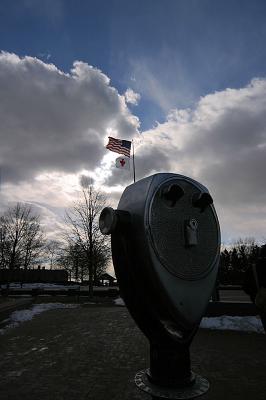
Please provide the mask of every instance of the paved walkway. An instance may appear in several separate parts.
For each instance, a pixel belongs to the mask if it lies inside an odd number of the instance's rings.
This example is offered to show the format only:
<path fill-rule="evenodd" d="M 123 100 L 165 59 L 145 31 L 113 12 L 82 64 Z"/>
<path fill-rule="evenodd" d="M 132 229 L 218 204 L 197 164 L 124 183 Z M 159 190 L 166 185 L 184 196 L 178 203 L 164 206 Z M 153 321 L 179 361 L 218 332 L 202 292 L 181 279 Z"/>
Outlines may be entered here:
<path fill-rule="evenodd" d="M 128 314 L 126 308 L 110 306 L 95 306 L 83 305 L 75 309 L 50 310 L 39 315 L 15 328 L 11 329 L 1 336 L 0 355 L 0 400 L 110 400 L 151 400 L 150 396 L 138 390 L 134 383 L 135 372 L 148 366 L 148 343 Z M 247 399 L 266 400 L 266 335 L 219 331 L 200 330 L 192 343 L 191 352 L 192 363 L 194 371 L 209 379 L 211 386 L 209 392 L 200 398 L 204 400 L 243 400 Z"/>

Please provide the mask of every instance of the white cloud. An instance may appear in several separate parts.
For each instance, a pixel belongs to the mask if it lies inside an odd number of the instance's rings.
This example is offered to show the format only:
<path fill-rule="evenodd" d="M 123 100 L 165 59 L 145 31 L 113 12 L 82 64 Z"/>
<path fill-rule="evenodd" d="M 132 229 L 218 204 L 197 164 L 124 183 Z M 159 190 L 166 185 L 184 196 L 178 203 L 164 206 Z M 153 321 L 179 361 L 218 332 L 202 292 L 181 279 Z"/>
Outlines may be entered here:
<path fill-rule="evenodd" d="M 169 113 L 166 122 L 159 124 L 154 128 L 142 134 L 143 140 L 136 148 L 136 166 L 138 179 L 154 172 L 168 171 L 190 176 L 198 180 L 208 187 L 214 197 L 222 228 L 223 240 L 233 237 L 248 236 L 265 237 L 266 215 L 266 121 L 266 79 L 254 79 L 249 85 L 240 89 L 229 89 L 202 97 L 193 109 L 173 110 Z"/>
<path fill-rule="evenodd" d="M 136 175 L 138 179 L 156 172 L 174 172 L 193 177 L 207 186 L 213 196 L 221 223 L 223 240 L 244 236 L 265 237 L 266 215 L 266 153 L 266 79 L 255 79 L 248 85 L 240 89 L 229 89 L 201 97 L 194 108 L 168 110 L 166 121 L 143 133 L 140 140 L 135 140 L 138 132 L 139 121 L 127 108 L 125 95 L 121 97 L 115 88 L 111 87 L 109 78 L 99 70 L 82 62 L 75 62 L 70 73 L 61 72 L 56 66 L 30 57 L 20 58 L 14 54 L 2 53 L 0 57 L 0 116 L 1 120 L 0 131 L 1 142 L 0 151 L 3 185 L 1 194 L 2 205 L 10 201 L 27 201 L 47 208 L 46 223 L 51 225 L 52 213 L 61 215 L 62 208 L 67 207 L 78 194 L 81 175 L 87 175 L 107 189 L 110 203 L 114 204 L 125 185 L 132 183 L 132 173 L 123 174 L 113 166 L 116 154 L 105 150 L 106 137 L 110 134 L 123 139 L 130 139 L 134 137 L 135 149 Z"/>
<path fill-rule="evenodd" d="M 140 99 L 140 94 L 135 92 L 130 88 L 128 88 L 125 93 L 125 98 L 126 102 L 134 105 L 138 105 L 138 103 Z"/>
<path fill-rule="evenodd" d="M 69 74 L 61 72 L 54 64 L 47 64 L 35 58 L 29 57 L 20 58 L 14 54 L 6 53 L 0 53 L 0 100 L 1 104 L 0 115 L 1 122 L 0 131 L 1 144 L 0 151 L 0 158 L 2 169 L 2 176 L 5 181 L 26 181 L 44 172 L 60 171 L 66 173 L 75 173 L 83 169 L 94 170 L 106 152 L 104 145 L 106 137 L 110 131 L 122 134 L 125 139 L 130 138 L 137 132 L 138 124 L 138 119 L 131 114 L 126 105 L 124 97 L 119 95 L 116 89 L 110 86 L 110 79 L 99 70 L 81 62 L 74 62 L 73 68 Z"/>
<path fill-rule="evenodd" d="M 60 71 L 56 66 L 32 57 L 19 57 L 15 54 L 3 52 L 0 55 L 0 134 L 1 144 L 0 148 L 1 186 L 1 211 L 9 204 L 22 201 L 35 205 L 41 213 L 43 224 L 55 237 L 62 227 L 62 211 L 75 200 L 80 190 L 80 176 L 86 174 L 100 180 L 109 173 L 111 160 L 109 151 L 105 149 L 109 133 L 129 140 L 138 132 L 139 120 L 128 110 L 124 96 L 119 95 L 116 89 L 110 86 L 110 79 L 98 69 L 79 61 L 74 62 L 72 70 L 68 73 Z"/>

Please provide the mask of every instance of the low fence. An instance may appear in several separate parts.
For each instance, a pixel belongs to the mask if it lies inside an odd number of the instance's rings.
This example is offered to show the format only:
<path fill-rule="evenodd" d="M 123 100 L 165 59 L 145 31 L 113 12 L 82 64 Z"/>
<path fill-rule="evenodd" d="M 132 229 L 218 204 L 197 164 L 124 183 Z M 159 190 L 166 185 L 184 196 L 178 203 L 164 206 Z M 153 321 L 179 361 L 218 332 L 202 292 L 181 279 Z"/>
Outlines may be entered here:
<path fill-rule="evenodd" d="M 80 288 L 56 289 L 35 288 L 29 289 L 25 289 L 1 288 L 1 296 L 30 296 L 34 297 L 39 296 L 73 296 L 84 297 L 89 296 L 89 290 L 80 290 Z M 106 288 L 105 290 L 94 288 L 93 293 L 95 296 L 102 297 L 106 296 L 109 297 L 119 297 L 119 288 Z"/>
<path fill-rule="evenodd" d="M 4 284 L 10 282 L 33 283 L 37 282 L 44 283 L 67 283 L 68 279 L 68 271 L 58 269 L 58 270 L 35 269 L 29 270 L 17 269 L 13 270 L 5 269 L 0 269 L 0 282 Z"/>
<path fill-rule="evenodd" d="M 51 288 L 39 287 L 29 288 L 21 286 L 22 287 L 3 287 L 0 291 L 1 296 L 39 296 L 43 295 L 50 296 L 89 296 L 89 291 L 80 286 L 72 288 L 69 281 L 69 288 L 68 285 L 60 287 Z M 110 297 L 115 297 L 119 296 L 119 287 L 94 287 L 94 295 L 101 297 L 107 296 Z M 212 295 L 211 300 L 214 302 L 220 302 L 220 291 L 240 291 L 242 290 L 241 286 L 222 286 L 215 289 Z"/>

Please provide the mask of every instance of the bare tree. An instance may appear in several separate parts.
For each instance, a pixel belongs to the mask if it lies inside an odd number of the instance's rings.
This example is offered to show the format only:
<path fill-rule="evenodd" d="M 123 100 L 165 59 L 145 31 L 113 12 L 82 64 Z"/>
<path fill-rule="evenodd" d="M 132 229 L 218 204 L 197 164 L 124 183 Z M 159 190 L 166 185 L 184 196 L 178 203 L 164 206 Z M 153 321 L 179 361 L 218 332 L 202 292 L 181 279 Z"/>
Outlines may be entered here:
<path fill-rule="evenodd" d="M 257 244 L 255 239 L 252 237 L 247 237 L 243 238 L 239 238 L 234 242 L 232 251 L 235 251 L 238 261 L 237 266 L 240 270 L 245 271 L 251 263 L 253 263 L 258 256 L 259 248 L 258 244 Z"/>
<path fill-rule="evenodd" d="M 98 269 L 106 267 L 110 254 L 108 239 L 100 233 L 98 222 L 99 215 L 102 209 L 105 205 L 106 200 L 102 193 L 96 189 L 90 184 L 87 188 L 83 188 L 80 200 L 76 202 L 70 210 L 66 212 L 66 219 L 69 229 L 67 240 L 71 248 L 79 251 L 84 260 L 86 271 L 88 273 L 89 281 L 89 293 L 92 298 L 93 294 L 93 283 Z M 101 263 L 100 258 L 99 254 L 101 254 Z"/>
<path fill-rule="evenodd" d="M 106 271 L 107 265 L 111 257 L 111 253 L 110 242 L 105 240 L 101 241 L 99 241 L 95 246 L 93 252 L 93 280 L 94 284 L 98 284 L 101 275 Z"/>
<path fill-rule="evenodd" d="M 242 284 L 245 277 L 245 273 L 249 267 L 251 265 L 255 263 L 259 256 L 260 248 L 255 239 L 251 237 L 244 238 L 239 238 L 233 242 L 232 246 L 228 248 L 224 248 L 221 253 L 219 275 L 219 279 L 222 284 Z"/>
<path fill-rule="evenodd" d="M 8 264 L 8 250 L 10 246 L 10 245 L 7 238 L 7 231 L 3 225 L 2 221 L 2 217 L 0 217 L 0 267 L 3 268 L 7 268 Z"/>
<path fill-rule="evenodd" d="M 45 251 L 49 264 L 51 270 L 53 269 L 55 264 L 57 263 L 59 258 L 61 254 L 61 248 L 62 244 L 60 241 L 56 240 L 53 239 L 48 241 L 45 246 Z"/>
<path fill-rule="evenodd" d="M 87 277 L 86 273 L 87 269 L 85 268 L 87 263 L 83 248 L 81 248 L 78 244 L 73 242 L 68 242 L 65 246 L 61 248 L 61 255 L 59 256 L 58 263 L 61 267 L 67 271 L 71 279 L 72 277 L 77 282 L 79 279 L 83 283 L 83 279 Z"/>
<path fill-rule="evenodd" d="M 23 267 L 26 269 L 35 263 L 43 248 L 43 243 L 44 239 L 40 224 L 40 216 L 33 211 L 32 207 L 26 204 L 18 203 L 13 207 L 10 207 L 0 218 L 0 242 L 1 266 L 12 270 L 16 268 Z"/>

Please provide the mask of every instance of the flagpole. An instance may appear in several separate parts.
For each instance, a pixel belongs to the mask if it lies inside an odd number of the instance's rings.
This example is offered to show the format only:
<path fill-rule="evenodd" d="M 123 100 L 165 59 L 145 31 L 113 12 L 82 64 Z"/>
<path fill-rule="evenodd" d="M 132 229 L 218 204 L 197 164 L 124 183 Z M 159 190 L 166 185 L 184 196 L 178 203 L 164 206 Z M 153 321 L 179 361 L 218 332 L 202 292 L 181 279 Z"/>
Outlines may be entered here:
<path fill-rule="evenodd" d="M 132 138 L 132 143 L 133 157 L 132 156 L 133 164 L 133 178 L 135 184 L 135 164 L 134 149 L 134 143 Z"/>

